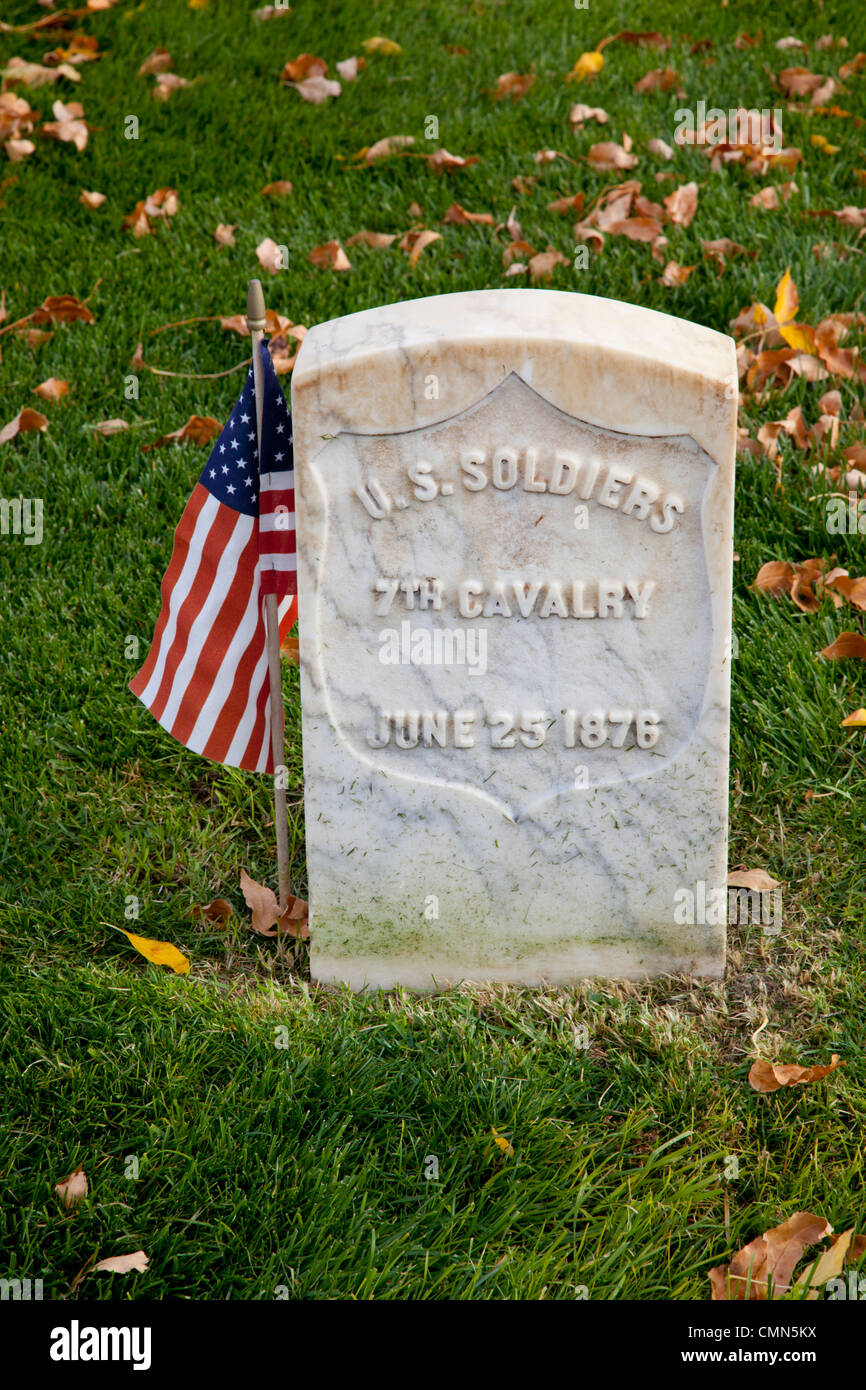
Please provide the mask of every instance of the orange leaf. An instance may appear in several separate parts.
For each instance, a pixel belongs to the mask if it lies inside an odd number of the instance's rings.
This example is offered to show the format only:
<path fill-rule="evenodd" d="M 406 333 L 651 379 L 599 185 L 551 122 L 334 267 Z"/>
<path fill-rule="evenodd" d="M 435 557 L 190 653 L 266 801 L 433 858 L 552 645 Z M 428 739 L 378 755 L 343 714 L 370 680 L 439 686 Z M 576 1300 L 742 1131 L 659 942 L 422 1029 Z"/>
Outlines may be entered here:
<path fill-rule="evenodd" d="M 833 643 L 823 649 L 819 655 L 829 660 L 847 659 L 851 658 L 866 659 L 866 639 L 861 634 L 856 632 L 847 631 L 840 634 Z"/>

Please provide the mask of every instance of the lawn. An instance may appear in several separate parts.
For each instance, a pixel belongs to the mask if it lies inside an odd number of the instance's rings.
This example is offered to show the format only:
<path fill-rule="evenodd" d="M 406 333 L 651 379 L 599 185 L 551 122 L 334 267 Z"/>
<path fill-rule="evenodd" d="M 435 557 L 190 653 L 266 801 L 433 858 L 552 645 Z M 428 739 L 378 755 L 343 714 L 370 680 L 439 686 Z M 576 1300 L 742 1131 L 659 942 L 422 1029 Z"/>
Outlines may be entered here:
<path fill-rule="evenodd" d="M 398 992 L 362 998 L 310 986 L 304 953 L 254 935 L 238 887 L 240 871 L 275 882 L 272 806 L 266 779 L 207 763 L 169 739 L 127 690 L 152 635 L 173 530 L 207 453 L 190 442 L 144 449 L 197 414 L 224 420 L 240 389 L 248 344 L 213 317 L 241 313 L 264 237 L 289 248 L 289 268 L 263 277 L 269 306 L 303 326 L 396 299 L 528 283 L 503 277 L 504 227 L 442 223 L 452 201 L 504 224 L 512 207 L 533 250 L 563 252 L 549 287 L 623 299 L 721 329 L 756 299 L 770 305 L 787 266 L 800 292 L 800 322 L 863 309 L 863 247 L 858 226 L 806 214 L 864 204 L 866 69 L 850 77 L 827 106 L 789 111 L 772 75 L 795 64 L 833 75 L 866 44 L 860 0 L 791 1 L 781 14 L 757 0 L 693 7 L 631 0 L 596 7 L 447 0 L 422 5 L 306 3 L 263 23 L 239 0 L 120 2 L 70 21 L 64 33 L 0 31 L 0 61 L 40 62 L 73 33 L 95 36 L 101 56 L 48 86 L 13 86 L 48 121 L 53 100 L 83 102 L 87 148 L 33 135 L 34 153 L 0 165 L 0 285 L 11 325 L 53 294 L 85 298 L 94 320 L 52 324 L 39 346 L 13 330 L 0 335 L 0 427 L 26 406 L 42 409 L 49 426 L 0 445 L 4 496 L 44 498 L 43 543 L 0 536 L 0 780 L 0 992 L 4 1007 L 0 1109 L 0 1276 L 42 1278 L 46 1298 L 707 1299 L 709 1269 L 798 1209 L 822 1213 L 837 1231 L 866 1228 L 862 1134 L 866 1097 L 863 730 L 840 722 L 866 701 L 862 663 L 818 656 L 840 631 L 864 629 L 859 609 L 825 599 L 813 613 L 749 588 L 762 563 L 822 557 L 859 574 L 862 538 L 827 533 L 824 490 L 795 441 L 783 434 L 778 467 L 762 451 L 737 460 L 730 865 L 764 869 L 783 884 L 782 932 L 732 926 L 725 982 L 665 978 L 641 985 L 593 981 L 572 989 L 465 988 L 423 999 Z M 577 269 L 572 221 L 547 206 L 583 188 L 587 201 L 628 176 L 653 200 L 694 178 L 700 202 L 690 226 L 666 226 L 668 257 L 695 270 L 672 289 L 647 244 L 613 235 Z M 684 147 L 668 162 L 645 151 L 651 137 L 672 141 L 677 106 L 784 108 L 785 145 L 803 149 L 802 164 L 758 175 Z M 772 384 L 740 405 L 749 435 L 800 405 L 808 426 L 824 390 L 839 389 L 846 418 L 864 398 L 857 376 Z M 381 34 L 402 51 L 366 53 L 366 68 L 321 106 L 279 82 L 285 62 L 307 51 L 335 65 Z M 294 886 L 305 892 L 302 754 L 297 667 L 284 667 Z M 366 229 L 399 235 L 418 223 L 442 233 L 412 264 L 397 242 L 383 250 L 354 245 L 347 273 L 311 265 L 312 248 Z M 825 1063 L 837 1051 L 847 1064 L 824 1081 L 761 1096 L 746 1083 L 752 1059 Z M 604 47 L 605 68 L 586 85 L 563 81 L 582 52 L 622 29 L 670 35 L 667 51 L 618 41 Z M 137 956 L 118 927 L 177 944 L 193 965 L 179 977 Z M 585 159 L 590 145 L 628 131 L 640 160 L 633 172 L 601 172 Z M 179 210 L 139 238 L 122 221 L 159 188 L 177 189 Z M 190 84 L 157 101 L 139 66 L 161 45 Z M 87 1262 L 143 1248 L 147 1272 L 74 1280 Z M 357 151 L 390 134 L 414 134 L 414 155 L 365 164 Z M 52 1187 L 81 1164 L 91 1184 L 87 1201 L 64 1211 Z M 749 205 L 759 188 L 794 178 L 798 190 L 775 211 Z M 725 236 L 754 252 L 717 267 L 700 242 Z M 610 112 L 609 125 L 572 129 L 568 111 L 578 99 Z M 443 175 L 418 156 L 441 147 L 479 162 Z M 634 89 L 647 70 L 670 65 L 684 92 Z M 536 72 L 520 100 L 493 100 L 499 75 Z M 32 0 L 5 0 L 6 25 L 26 25 L 48 13 Z M 193 911 L 219 895 L 237 910 L 224 931 Z M 71 383 L 61 402 L 40 402 L 32 389 L 51 376 Z M 864 436 L 855 413 L 828 462 Z M 119 416 L 130 428 L 105 438 L 92 425 Z M 824 34 L 847 35 L 848 49 L 815 49 Z M 235 225 L 234 246 L 214 240 L 216 224 Z M 277 179 L 293 183 L 288 197 L 261 195 Z M 803 52 L 775 48 L 787 34 L 810 44 Z M 107 195 L 94 210 L 78 201 L 84 189 Z M 567 155 L 536 164 L 539 149 Z"/>

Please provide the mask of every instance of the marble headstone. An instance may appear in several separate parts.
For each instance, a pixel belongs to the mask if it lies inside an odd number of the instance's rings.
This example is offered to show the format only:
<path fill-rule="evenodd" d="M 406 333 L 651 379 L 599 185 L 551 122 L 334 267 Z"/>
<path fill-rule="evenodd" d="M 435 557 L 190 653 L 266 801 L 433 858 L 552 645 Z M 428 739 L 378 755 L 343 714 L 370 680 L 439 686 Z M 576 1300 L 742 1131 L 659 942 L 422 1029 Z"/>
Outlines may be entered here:
<path fill-rule="evenodd" d="M 306 334 L 292 386 L 297 499 L 306 835 L 313 978 L 353 986 L 431 988 L 462 980 L 565 983 L 589 976 L 634 978 L 666 972 L 720 975 L 726 958 L 724 914 L 704 907 L 725 900 L 733 491 L 737 363 L 729 337 L 674 317 L 611 300 L 562 292 L 508 289 L 454 294 L 394 304 L 320 324 Z"/>

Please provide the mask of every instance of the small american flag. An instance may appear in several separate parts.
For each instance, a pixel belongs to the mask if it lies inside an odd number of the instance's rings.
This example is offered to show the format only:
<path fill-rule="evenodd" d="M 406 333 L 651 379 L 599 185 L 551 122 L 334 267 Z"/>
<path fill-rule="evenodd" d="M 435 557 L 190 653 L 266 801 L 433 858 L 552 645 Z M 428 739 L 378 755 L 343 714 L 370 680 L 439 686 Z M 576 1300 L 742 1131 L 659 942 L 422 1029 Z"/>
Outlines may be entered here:
<path fill-rule="evenodd" d="M 191 750 L 223 764 L 260 772 L 273 772 L 264 594 L 277 594 L 281 642 L 295 622 L 297 585 L 292 420 L 265 341 L 260 346 L 264 380 L 260 459 L 256 443 L 256 409 L 252 370 L 189 500 L 175 534 L 172 557 L 161 586 L 162 606 L 147 661 L 129 686 L 165 730 Z"/>

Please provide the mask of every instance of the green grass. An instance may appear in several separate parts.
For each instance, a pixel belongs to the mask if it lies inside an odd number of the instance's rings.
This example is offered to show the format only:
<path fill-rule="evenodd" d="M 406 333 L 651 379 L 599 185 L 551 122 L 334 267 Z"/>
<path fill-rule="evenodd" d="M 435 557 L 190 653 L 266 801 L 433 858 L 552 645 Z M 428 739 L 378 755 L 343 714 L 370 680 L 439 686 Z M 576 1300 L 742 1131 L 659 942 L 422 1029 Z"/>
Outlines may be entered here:
<path fill-rule="evenodd" d="M 778 18 L 758 1 L 698 10 L 637 0 L 581 11 L 535 3 L 315 4 L 261 26 L 234 0 L 191 11 L 179 0 L 146 0 L 80 21 L 105 54 L 76 83 L 20 91 L 47 116 L 53 98 L 80 99 L 93 130 L 85 153 L 38 137 L 36 154 L 1 171 L 0 282 L 13 320 L 53 293 L 87 295 L 96 323 L 63 325 L 35 352 L 12 332 L 1 337 L 2 424 L 35 398 L 31 387 L 52 374 L 73 383 L 67 402 L 45 407 L 50 429 L 0 448 L 4 495 L 44 498 L 45 543 L 0 539 L 0 780 L 0 986 L 4 1007 L 0 1109 L 0 1276 L 44 1278 L 46 1297 L 63 1298 L 88 1259 L 143 1247 L 152 1260 L 147 1274 L 89 1277 L 86 1297 L 530 1298 L 706 1298 L 708 1268 L 796 1209 L 821 1210 L 837 1229 L 866 1228 L 861 1131 L 866 1108 L 863 733 L 838 726 L 866 697 L 859 663 L 824 664 L 816 655 L 841 629 L 863 626 L 854 609 L 805 615 L 746 588 L 765 559 L 834 554 L 853 574 L 865 570 L 861 538 L 827 535 L 817 484 L 786 444 L 782 490 L 769 463 L 744 458 L 738 470 L 730 862 L 763 866 L 785 884 L 783 933 L 733 927 L 725 984 L 672 980 L 565 990 L 465 989 L 431 999 L 327 993 L 304 984 L 305 963 L 254 936 L 237 916 L 226 934 L 193 920 L 191 905 L 228 895 L 240 910 L 239 870 L 274 881 L 272 812 L 266 780 L 208 764 L 171 742 L 128 692 L 127 636 L 148 647 L 174 527 L 204 456 L 189 446 L 141 452 L 194 412 L 225 417 L 242 380 L 141 376 L 138 400 L 123 395 L 137 342 L 149 363 L 179 373 L 221 372 L 243 358 L 247 344 L 211 323 L 151 332 L 194 315 L 241 313 L 262 237 L 290 246 L 290 269 L 267 281 L 268 304 L 305 325 L 395 299 L 507 284 L 492 229 L 440 225 L 451 200 L 504 221 L 513 204 L 528 240 L 572 254 L 571 222 L 546 211 L 550 201 L 584 187 L 588 200 L 617 179 L 580 163 L 533 164 L 541 147 L 579 156 L 597 139 L 633 136 L 646 196 L 665 194 L 645 140 L 672 135 L 676 105 L 784 106 L 767 73 L 801 62 L 825 73 L 866 45 L 858 1 L 789 4 Z M 634 301 L 722 329 L 754 297 L 769 303 L 786 264 L 800 289 L 802 320 L 863 307 L 863 252 L 855 229 L 802 217 L 803 210 L 866 204 L 853 170 L 866 166 L 861 126 L 804 112 L 785 114 L 785 142 L 805 149 L 795 199 L 774 214 L 747 206 L 762 179 L 679 150 L 672 168 L 701 185 L 698 213 L 689 229 L 668 229 L 671 257 L 698 267 L 680 290 L 665 289 L 648 247 L 613 237 L 582 273 L 560 266 L 550 285 Z M 314 108 L 277 82 L 283 63 L 303 50 L 342 60 L 377 32 L 400 42 L 401 56 L 370 55 L 365 73 L 334 102 Z M 442 237 L 411 267 L 402 252 L 353 248 L 351 274 L 315 270 L 306 259 L 312 246 L 362 229 L 405 232 L 413 200 Z M 818 1062 L 839 1051 L 848 1066 L 817 1087 L 761 1098 L 744 1081 L 763 1020 L 762 1056 Z M 353 168 L 357 149 L 397 132 L 482 161 L 448 179 L 413 157 Z M 610 44 L 603 73 L 585 90 L 561 82 L 581 52 L 622 28 L 673 34 L 668 53 Z M 297 670 L 286 670 L 295 883 L 304 890 L 303 795 Z M 138 958 L 118 930 L 131 894 L 141 902 L 137 929 L 189 952 L 191 974 L 174 978 Z M 178 188 L 180 212 L 153 236 L 135 241 L 120 223 L 142 197 L 164 185 Z M 800 404 L 813 422 L 821 388 L 801 382 L 744 407 L 752 429 Z M 137 67 L 161 43 L 193 86 L 157 103 Z M 810 41 L 831 30 L 848 35 L 849 51 L 798 55 L 772 46 L 785 33 Z M 51 1187 L 82 1163 L 92 1196 L 71 1214 L 60 1210 Z M 522 102 L 492 103 L 498 74 L 534 66 L 538 80 Z M 718 273 L 699 241 L 728 235 L 758 253 Z M 644 71 L 675 66 L 689 99 L 632 90 Z M 608 109 L 610 126 L 570 133 L 567 110 L 579 98 Z M 58 40 L 5 33 L 0 56 L 39 60 Z M 866 73 L 834 99 L 866 118 Z M 6 0 L 4 19 L 21 24 L 45 13 L 29 0 Z M 130 432 L 100 440 L 86 426 L 123 415 Z M 293 181 L 292 197 L 272 203 L 258 191 L 278 177 Z M 236 248 L 216 247 L 216 222 L 238 223 Z M 78 204 L 82 187 L 109 195 L 95 213 Z M 831 158 L 809 146 L 815 130 L 842 148 Z M 735 50 L 735 34 L 764 30 L 759 47 Z M 537 172 L 539 183 L 519 197 L 510 180 Z M 863 389 L 840 381 L 846 415 Z M 140 139 L 123 139 L 126 115 L 140 116 Z M 812 254 L 818 240 L 843 248 L 827 260 Z M 427 116 L 439 117 L 439 141 L 423 139 Z M 493 1127 L 514 1146 L 510 1157 L 494 1146 Z M 720 1176 L 732 1155 L 740 1176 Z"/>

